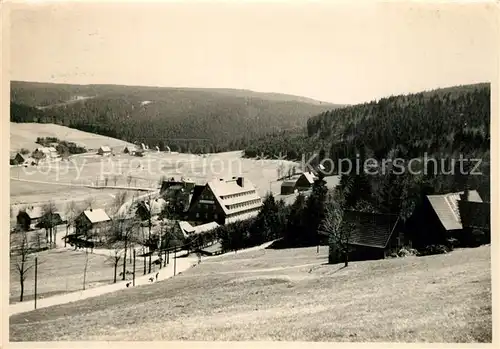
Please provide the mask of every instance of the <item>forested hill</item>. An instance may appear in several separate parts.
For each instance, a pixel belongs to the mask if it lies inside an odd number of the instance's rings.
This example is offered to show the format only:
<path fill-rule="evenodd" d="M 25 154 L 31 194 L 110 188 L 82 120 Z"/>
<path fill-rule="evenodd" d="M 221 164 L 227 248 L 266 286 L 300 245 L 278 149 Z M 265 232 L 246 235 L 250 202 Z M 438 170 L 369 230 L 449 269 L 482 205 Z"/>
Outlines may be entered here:
<path fill-rule="evenodd" d="M 482 159 L 480 171 L 484 175 L 467 177 L 468 185 L 479 190 L 484 199 L 489 200 L 490 122 L 490 84 L 481 84 L 461 86 L 414 94 L 395 96 L 367 103 L 322 112 L 307 121 L 307 131 L 277 133 L 272 137 L 261 138 L 245 149 L 246 156 L 251 157 L 263 153 L 268 156 L 286 153 L 289 159 L 294 158 L 300 159 L 303 153 L 309 159 L 312 152 L 320 154 L 319 158 L 328 156 L 337 165 L 339 159 L 349 158 L 354 159 L 358 153 L 361 159 L 374 158 L 378 160 L 400 158 L 408 160 L 425 156 L 445 162 L 446 171 L 450 168 L 452 159 L 457 159 L 461 156 L 470 159 Z M 352 177 L 350 201 L 353 207 L 358 208 L 362 206 L 374 210 L 401 212 L 404 205 L 413 205 L 412 200 L 419 200 L 422 193 L 440 193 L 457 190 L 463 190 L 466 180 L 455 171 L 455 175 L 446 174 L 438 169 L 436 175 L 430 173 L 425 176 L 397 176 L 358 176 Z M 347 176 L 343 177 L 341 188 L 346 186 Z M 406 195 L 412 199 L 394 200 Z M 387 201 L 387 197 L 392 197 L 392 201 Z"/>
<path fill-rule="evenodd" d="M 75 85 L 23 82 L 13 81 L 11 85 L 11 122 L 49 122 L 64 125 L 81 130 L 118 138 L 132 142 L 143 142 L 151 146 L 165 144 L 176 150 L 199 152 L 241 149 L 253 139 L 276 131 L 287 130 L 304 129 L 308 118 L 338 106 L 302 97 L 272 93 L 260 93 L 246 90 L 148 87 L 108 85 Z"/>
<path fill-rule="evenodd" d="M 280 153 L 288 153 L 288 158 L 299 158 L 302 153 L 323 150 L 335 157 L 349 156 L 360 152 L 380 158 L 386 155 L 394 148 L 404 148 L 408 156 L 419 156 L 425 151 L 434 153 L 439 152 L 449 153 L 453 151 L 464 151 L 468 149 L 489 149 L 490 126 L 490 85 L 485 83 L 446 88 L 414 94 L 394 96 L 367 103 L 328 110 L 311 117 L 307 122 L 307 130 L 288 132 L 276 132 L 273 137 L 261 138 L 245 149 L 248 157 L 262 152 L 270 156 Z"/>

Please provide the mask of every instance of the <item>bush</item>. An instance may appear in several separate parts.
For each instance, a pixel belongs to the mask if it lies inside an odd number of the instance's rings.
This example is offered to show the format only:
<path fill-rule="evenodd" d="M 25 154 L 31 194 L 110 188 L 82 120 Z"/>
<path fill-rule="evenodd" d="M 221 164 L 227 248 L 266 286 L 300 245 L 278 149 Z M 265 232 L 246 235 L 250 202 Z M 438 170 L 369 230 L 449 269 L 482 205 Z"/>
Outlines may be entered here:
<path fill-rule="evenodd" d="M 30 152 L 28 149 L 24 148 L 23 147 L 20 151 L 21 154 L 24 155 L 29 154 Z"/>
<path fill-rule="evenodd" d="M 402 257 L 415 256 L 419 255 L 418 251 L 416 249 L 403 247 L 398 251 L 397 256 Z"/>
<path fill-rule="evenodd" d="M 444 245 L 427 245 L 421 252 L 420 250 L 420 255 L 423 256 L 430 255 L 443 254 L 447 253 L 451 251 L 451 249 Z"/>

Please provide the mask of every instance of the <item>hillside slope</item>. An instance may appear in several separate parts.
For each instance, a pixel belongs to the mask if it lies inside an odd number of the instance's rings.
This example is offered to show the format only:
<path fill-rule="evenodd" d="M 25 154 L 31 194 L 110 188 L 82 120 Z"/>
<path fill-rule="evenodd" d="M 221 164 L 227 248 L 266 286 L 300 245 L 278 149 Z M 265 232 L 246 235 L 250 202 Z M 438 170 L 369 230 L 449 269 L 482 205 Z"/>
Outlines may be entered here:
<path fill-rule="evenodd" d="M 105 85 L 74 85 L 20 82 L 13 81 L 11 85 L 11 121 L 22 122 L 50 122 L 60 124 L 87 131 L 127 140 L 143 142 L 151 146 L 165 143 L 186 150 L 198 152 L 209 151 L 236 150 L 249 140 L 276 131 L 304 128 L 309 117 L 338 106 L 301 97 L 274 93 L 261 93 L 244 90 L 188 88 L 171 88 Z"/>
<path fill-rule="evenodd" d="M 284 250 L 263 250 L 241 254 L 237 253 L 213 259 L 203 259 L 202 263 L 169 280 L 132 288 L 85 300 L 37 310 L 10 317 L 10 337 L 12 341 L 89 340 L 238 340 L 334 341 L 380 342 L 492 342 L 491 266 L 489 245 L 473 249 L 457 250 L 445 255 L 399 258 L 377 261 L 351 262 L 346 269 L 341 265 L 325 265 L 328 248 L 322 247 L 318 255 L 316 247 Z"/>
<path fill-rule="evenodd" d="M 35 143 L 37 137 L 56 137 L 61 140 L 71 141 L 84 146 L 88 149 L 96 149 L 103 145 L 107 145 L 113 147 L 123 147 L 130 143 L 117 139 L 82 131 L 59 125 L 53 124 L 27 123 L 20 123 L 10 122 L 10 152 L 19 151 L 22 147 L 31 151 L 40 146 L 39 144 Z"/>

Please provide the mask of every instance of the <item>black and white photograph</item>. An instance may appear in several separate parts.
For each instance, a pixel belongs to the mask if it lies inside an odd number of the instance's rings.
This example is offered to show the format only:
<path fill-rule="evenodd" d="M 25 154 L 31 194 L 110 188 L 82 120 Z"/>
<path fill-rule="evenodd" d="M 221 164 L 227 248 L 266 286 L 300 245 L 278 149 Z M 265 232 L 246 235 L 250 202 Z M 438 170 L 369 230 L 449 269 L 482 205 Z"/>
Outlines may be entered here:
<path fill-rule="evenodd" d="M 308 1 L 208 1 L 102 2 L 68 1 L 15 1 L 2 3 L 4 96 L 4 168 L 4 223 L 4 308 L 6 330 L 4 343 L 79 342 L 227 342 L 486 343 L 493 344 L 494 233 L 498 145 L 499 2 L 425 1 L 362 2 Z"/>

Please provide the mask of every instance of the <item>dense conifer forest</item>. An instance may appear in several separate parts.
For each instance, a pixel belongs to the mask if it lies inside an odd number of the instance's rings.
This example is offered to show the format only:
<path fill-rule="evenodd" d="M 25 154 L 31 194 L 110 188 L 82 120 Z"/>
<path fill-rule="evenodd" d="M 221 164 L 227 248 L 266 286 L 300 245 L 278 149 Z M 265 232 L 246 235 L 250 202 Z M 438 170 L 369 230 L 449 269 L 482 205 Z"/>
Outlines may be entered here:
<path fill-rule="evenodd" d="M 131 142 L 145 143 L 151 147 L 168 145 L 173 150 L 198 153 L 243 149 L 255 138 L 277 131 L 285 130 L 304 129 L 308 118 L 337 106 L 301 97 L 271 93 L 259 93 L 245 90 L 178 88 L 163 88 L 105 85 L 73 85 L 21 82 L 11 82 L 11 122 L 31 122 L 54 123 L 85 131 L 121 139 Z"/>

